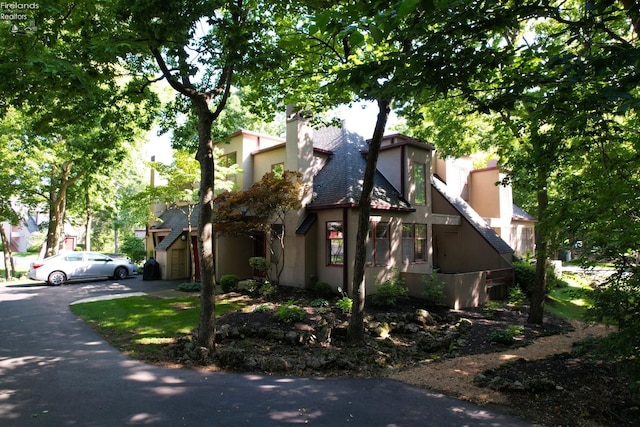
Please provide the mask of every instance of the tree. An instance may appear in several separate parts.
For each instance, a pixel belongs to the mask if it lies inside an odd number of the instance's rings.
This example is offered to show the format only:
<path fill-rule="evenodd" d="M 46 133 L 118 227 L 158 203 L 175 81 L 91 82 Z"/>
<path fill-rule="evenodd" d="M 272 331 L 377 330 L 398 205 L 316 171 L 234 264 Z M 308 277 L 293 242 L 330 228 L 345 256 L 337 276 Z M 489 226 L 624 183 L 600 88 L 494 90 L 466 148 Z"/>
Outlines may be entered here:
<path fill-rule="evenodd" d="M 198 140 L 196 156 L 200 166 L 199 209 L 198 239 L 202 286 L 200 320 L 198 330 L 198 345 L 212 349 L 214 344 L 215 312 L 214 294 L 215 284 L 215 271 L 212 239 L 213 235 L 214 157 L 211 133 L 212 125 L 219 117 L 227 103 L 235 77 L 262 67 L 268 69 L 278 57 L 261 53 L 270 48 L 274 33 L 267 27 L 277 20 L 278 5 L 267 2 L 232 0 L 206 1 L 194 4 L 141 1 L 120 3 L 116 15 L 128 24 L 124 37 L 138 46 L 136 63 L 141 65 L 137 71 L 149 72 L 149 54 L 160 71 L 162 78 L 180 95 L 197 118 Z"/>
<path fill-rule="evenodd" d="M 272 172 L 266 174 L 248 189 L 243 191 L 230 191 L 219 194 L 214 200 L 216 217 L 215 230 L 220 233 L 230 235 L 250 235 L 256 233 L 264 233 L 269 243 L 268 247 L 275 270 L 275 278 L 278 283 L 284 266 L 285 256 L 285 227 L 287 213 L 300 208 L 302 190 L 301 173 L 286 170 L 279 174 Z M 273 251 L 273 239 L 278 241 L 279 255 Z M 278 224 L 280 229 L 274 229 L 273 224 Z"/>
<path fill-rule="evenodd" d="M 295 53 L 287 77 L 283 79 L 285 97 L 305 108 L 367 100 L 375 102 L 379 110 L 368 152 L 360 199 L 353 278 L 350 290 L 354 303 L 349 329 L 350 342 L 362 342 L 364 338 L 363 320 L 365 297 L 364 268 L 366 258 L 365 243 L 368 232 L 371 193 L 378 153 L 392 104 L 402 105 L 406 103 L 421 105 L 454 89 L 470 87 L 474 80 L 491 76 L 496 65 L 509 56 L 510 51 L 499 44 L 505 32 L 518 25 L 519 20 L 528 13 L 525 6 L 513 7 L 509 4 L 475 1 L 438 2 L 430 1 L 404 0 L 390 4 L 382 1 L 353 2 L 334 2 L 329 8 L 326 4 L 319 10 L 313 10 L 308 19 L 296 27 L 296 34 L 289 39 Z M 299 83 L 305 77 L 306 85 Z M 298 99 L 305 99 L 306 103 L 300 103 Z"/>

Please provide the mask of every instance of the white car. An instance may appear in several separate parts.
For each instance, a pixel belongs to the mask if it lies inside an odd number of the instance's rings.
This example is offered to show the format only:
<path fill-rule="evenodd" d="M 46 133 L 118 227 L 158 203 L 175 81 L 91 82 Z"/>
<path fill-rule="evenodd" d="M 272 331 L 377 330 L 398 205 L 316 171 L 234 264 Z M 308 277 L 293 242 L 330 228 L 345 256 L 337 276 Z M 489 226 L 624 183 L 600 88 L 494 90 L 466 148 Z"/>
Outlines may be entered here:
<path fill-rule="evenodd" d="M 98 253 L 90 252 L 68 252 L 49 257 L 31 264 L 28 274 L 29 279 L 45 281 L 52 285 L 58 286 L 70 280 L 98 278 L 103 277 L 112 277 L 119 280 L 125 279 L 131 275 L 137 274 L 137 266 L 129 260 L 125 258 L 114 257 Z"/>

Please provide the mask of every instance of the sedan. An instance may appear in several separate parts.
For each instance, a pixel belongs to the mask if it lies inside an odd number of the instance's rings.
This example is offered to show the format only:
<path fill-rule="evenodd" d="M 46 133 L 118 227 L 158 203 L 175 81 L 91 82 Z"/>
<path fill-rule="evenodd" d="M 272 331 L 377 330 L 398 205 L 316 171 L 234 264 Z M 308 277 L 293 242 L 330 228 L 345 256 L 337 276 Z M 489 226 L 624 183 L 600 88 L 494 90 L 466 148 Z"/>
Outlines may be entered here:
<path fill-rule="evenodd" d="M 28 274 L 29 279 L 45 281 L 52 285 L 58 286 L 70 280 L 98 278 L 101 277 L 112 277 L 119 280 L 124 279 L 131 275 L 137 274 L 137 266 L 127 259 L 109 256 L 102 254 L 91 252 L 68 252 L 52 256 L 36 262 L 32 264 Z"/>

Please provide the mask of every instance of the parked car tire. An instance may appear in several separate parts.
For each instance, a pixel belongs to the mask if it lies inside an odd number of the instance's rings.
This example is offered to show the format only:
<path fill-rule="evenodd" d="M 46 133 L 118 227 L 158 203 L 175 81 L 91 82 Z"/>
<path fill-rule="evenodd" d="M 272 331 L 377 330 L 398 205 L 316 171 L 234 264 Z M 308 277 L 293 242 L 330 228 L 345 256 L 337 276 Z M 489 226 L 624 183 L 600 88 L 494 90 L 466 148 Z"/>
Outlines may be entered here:
<path fill-rule="evenodd" d="M 58 286 L 65 282 L 67 278 L 66 277 L 65 273 L 61 271 L 53 271 L 53 272 L 49 274 L 47 281 L 50 285 L 57 286 Z"/>
<path fill-rule="evenodd" d="M 126 268 L 124 267 L 117 267 L 114 273 L 114 278 L 120 280 L 126 279 L 128 276 L 128 272 Z"/>

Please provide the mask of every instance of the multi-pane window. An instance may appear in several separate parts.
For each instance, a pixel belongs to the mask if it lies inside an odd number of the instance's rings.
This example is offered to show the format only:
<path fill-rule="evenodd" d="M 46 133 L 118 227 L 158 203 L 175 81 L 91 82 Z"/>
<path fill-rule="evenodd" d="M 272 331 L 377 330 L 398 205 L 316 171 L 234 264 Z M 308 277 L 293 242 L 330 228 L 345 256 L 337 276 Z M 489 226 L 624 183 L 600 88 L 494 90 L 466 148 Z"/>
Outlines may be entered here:
<path fill-rule="evenodd" d="M 227 154 L 221 155 L 219 159 L 218 160 L 218 164 L 221 166 L 226 167 L 230 167 L 236 164 L 237 164 L 237 154 L 236 152 L 232 152 Z"/>
<path fill-rule="evenodd" d="M 403 224 L 403 238 L 402 242 L 403 260 L 406 263 L 415 263 L 426 262 L 427 252 L 426 238 L 427 228 L 425 224 Z"/>
<path fill-rule="evenodd" d="M 422 163 L 413 163 L 413 175 L 415 187 L 415 194 L 414 192 L 415 203 L 422 205 L 426 204 L 426 165 Z"/>
<path fill-rule="evenodd" d="M 369 237 L 367 241 L 367 263 L 375 265 L 388 265 L 390 260 L 390 226 L 388 222 L 373 222 L 369 224 Z"/>
<path fill-rule="evenodd" d="M 329 265 L 344 265 L 344 247 L 343 224 L 341 221 L 332 221 L 326 223 L 326 236 L 327 240 L 328 262 Z"/>

